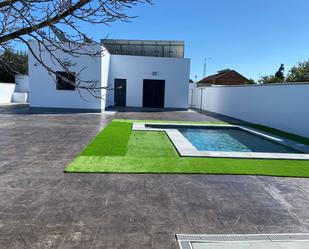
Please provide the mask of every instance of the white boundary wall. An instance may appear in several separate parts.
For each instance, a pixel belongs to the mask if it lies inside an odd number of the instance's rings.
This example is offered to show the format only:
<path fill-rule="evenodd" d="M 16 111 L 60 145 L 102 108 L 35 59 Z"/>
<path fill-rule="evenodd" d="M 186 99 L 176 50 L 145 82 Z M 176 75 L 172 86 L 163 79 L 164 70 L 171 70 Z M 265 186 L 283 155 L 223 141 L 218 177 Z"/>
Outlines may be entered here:
<path fill-rule="evenodd" d="M 195 108 L 204 110 L 229 116 L 246 121 L 267 126 L 306 137 L 309 137 L 309 83 L 290 83 L 285 84 L 250 85 L 242 86 L 213 86 L 209 87 L 195 88 L 193 92 L 193 98 L 189 98 L 189 106 Z"/>
<path fill-rule="evenodd" d="M 15 84 L 13 83 L 0 83 L 0 104 L 5 103 L 10 103 L 12 99 L 12 95 L 14 91 L 15 87 Z"/>

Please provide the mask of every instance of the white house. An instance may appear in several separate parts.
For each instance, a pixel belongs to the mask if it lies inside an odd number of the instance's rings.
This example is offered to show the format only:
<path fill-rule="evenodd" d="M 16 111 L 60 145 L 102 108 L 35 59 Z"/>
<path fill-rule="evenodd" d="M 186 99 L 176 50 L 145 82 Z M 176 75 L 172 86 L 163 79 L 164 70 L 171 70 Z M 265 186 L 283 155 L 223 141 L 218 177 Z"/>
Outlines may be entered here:
<path fill-rule="evenodd" d="M 62 81 L 55 85 L 55 80 L 34 57 L 30 52 L 29 55 L 29 80 L 30 84 L 29 95 L 29 101 L 30 107 L 73 108 L 100 110 L 104 110 L 109 107 L 137 107 L 160 108 L 184 109 L 188 108 L 188 103 L 190 60 L 184 57 L 184 42 L 180 41 L 153 41 L 131 40 L 114 40 L 108 39 L 102 41 L 101 45 L 85 45 L 81 50 L 103 51 L 101 56 L 94 58 L 87 55 L 80 55 L 77 57 L 64 58 L 74 62 L 74 67 L 70 68 L 72 74 L 62 73 L 66 77 L 74 77 L 74 72 L 80 72 L 80 78 L 84 80 L 90 80 L 99 82 L 99 86 L 106 87 L 111 90 L 100 89 L 97 94 L 103 98 L 96 98 L 83 89 L 80 93 L 73 87 L 63 85 Z M 31 47 L 35 54 L 40 54 L 45 63 L 56 71 L 62 71 L 55 61 L 50 58 L 49 53 L 43 50 L 39 53 L 38 43 L 32 42 Z M 62 51 L 58 51 L 56 55 L 61 57 L 65 56 Z"/>

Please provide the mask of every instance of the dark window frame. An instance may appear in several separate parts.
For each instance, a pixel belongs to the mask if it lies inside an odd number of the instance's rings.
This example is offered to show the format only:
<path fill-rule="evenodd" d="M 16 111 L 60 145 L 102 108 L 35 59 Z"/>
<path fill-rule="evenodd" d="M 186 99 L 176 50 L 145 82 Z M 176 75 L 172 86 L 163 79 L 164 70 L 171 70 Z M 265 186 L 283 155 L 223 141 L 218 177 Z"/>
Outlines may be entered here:
<path fill-rule="evenodd" d="M 56 74 L 56 90 L 73 91 L 77 90 L 76 89 L 75 85 L 74 85 L 70 84 L 70 83 L 65 81 L 65 79 L 74 83 L 75 84 L 76 80 L 76 77 L 75 72 L 57 71 Z"/>

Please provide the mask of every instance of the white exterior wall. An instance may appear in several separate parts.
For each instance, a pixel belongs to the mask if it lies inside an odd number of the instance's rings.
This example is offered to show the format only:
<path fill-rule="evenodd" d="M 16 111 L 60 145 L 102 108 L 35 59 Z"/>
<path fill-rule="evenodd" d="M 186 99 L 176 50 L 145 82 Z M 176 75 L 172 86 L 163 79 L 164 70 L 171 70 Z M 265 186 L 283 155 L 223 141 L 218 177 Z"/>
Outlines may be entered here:
<path fill-rule="evenodd" d="M 0 104 L 5 103 L 10 103 L 12 99 L 12 95 L 14 91 L 15 87 L 15 84 L 13 83 L 0 83 Z"/>
<path fill-rule="evenodd" d="M 131 107 L 142 107 L 143 103 L 143 80 L 148 79 L 165 80 L 165 101 L 164 108 L 188 108 L 189 79 L 190 61 L 189 59 L 179 58 L 170 58 L 138 56 L 110 55 L 109 81 L 114 87 L 114 79 L 126 79 L 127 90 L 126 95 L 126 106 Z M 114 105 L 114 91 L 108 91 L 108 105 Z M 157 72 L 157 75 L 152 75 L 153 72 Z"/>
<path fill-rule="evenodd" d="M 72 57 L 64 58 L 65 54 L 60 50 L 55 56 L 69 60 L 77 64 L 69 70 L 73 72 L 79 72 L 82 68 L 81 78 L 85 80 L 96 80 L 99 82 L 98 86 L 106 87 L 111 90 L 107 91 L 103 89 L 97 92 L 103 99 L 95 98 L 84 90 L 81 90 L 82 99 L 77 91 L 61 90 L 56 90 L 56 83 L 53 78 L 36 60 L 30 52 L 28 57 L 29 63 L 29 79 L 30 83 L 29 90 L 29 99 L 30 107 L 72 108 L 93 109 L 99 109 L 104 110 L 106 107 L 114 105 L 114 80 L 117 78 L 127 79 L 126 106 L 131 107 L 142 107 L 143 103 L 143 79 L 152 79 L 165 80 L 165 102 L 164 107 L 169 108 L 188 108 L 188 99 L 190 60 L 181 58 L 170 58 L 116 55 L 112 55 L 104 48 L 102 57 L 94 58 L 84 55 L 82 55 L 76 58 Z M 49 52 L 42 52 L 42 58 L 52 69 L 62 71 L 61 67 L 52 63 Z M 33 42 L 31 45 L 32 49 L 38 53 L 38 49 L 37 44 Z M 92 49 L 98 51 L 102 47 L 91 45 Z M 153 76 L 153 72 L 157 72 L 157 75 Z M 91 48 L 87 45 L 87 49 Z"/>
<path fill-rule="evenodd" d="M 27 75 L 16 75 L 15 77 L 15 81 L 16 85 L 15 88 L 15 92 L 22 93 L 28 93 L 29 91 L 29 76 Z"/>
<path fill-rule="evenodd" d="M 73 91 L 63 90 L 57 90 L 55 81 L 51 75 L 49 75 L 46 69 L 38 63 L 30 52 L 28 58 L 29 68 L 29 79 L 30 83 L 29 90 L 29 101 L 30 107 L 41 107 L 64 108 L 100 109 L 101 109 L 101 100 L 94 97 L 85 90 L 81 90 L 82 99 L 77 90 Z M 99 57 L 94 58 L 86 55 L 81 55 L 76 58 L 65 54 L 61 51 L 56 51 L 55 55 L 60 58 L 64 58 L 76 63 L 76 65 L 69 70 L 73 72 L 78 72 L 84 68 L 79 77 L 84 80 L 95 80 L 99 82 L 98 85 L 101 85 L 101 58 Z M 63 71 L 59 65 L 53 63 L 48 52 L 43 51 L 41 55 L 45 63 L 55 70 Z M 87 50 L 91 48 L 95 51 L 99 51 L 102 47 L 93 45 L 91 46 L 87 46 Z M 31 44 L 32 49 L 38 54 L 38 47 L 37 43 L 33 42 Z M 97 92 L 101 95 L 101 90 Z"/>
<path fill-rule="evenodd" d="M 201 88 L 196 88 L 194 95 L 194 107 L 200 109 L 201 105 L 203 110 L 209 111 L 229 116 L 250 122 L 267 126 L 306 137 L 309 137 L 309 84 L 294 83 L 290 84 L 273 84 L 250 86 L 216 86 Z M 202 106 L 201 103 L 201 90 L 202 92 Z"/>
<path fill-rule="evenodd" d="M 112 86 L 110 86 L 109 78 L 110 60 L 110 53 L 106 50 L 104 48 L 101 61 L 101 77 L 102 87 L 106 87 L 107 89 Z M 105 108 L 105 107 L 109 106 L 108 94 L 108 91 L 104 89 L 102 89 L 101 95 L 102 93 L 101 109 L 104 110 Z"/>

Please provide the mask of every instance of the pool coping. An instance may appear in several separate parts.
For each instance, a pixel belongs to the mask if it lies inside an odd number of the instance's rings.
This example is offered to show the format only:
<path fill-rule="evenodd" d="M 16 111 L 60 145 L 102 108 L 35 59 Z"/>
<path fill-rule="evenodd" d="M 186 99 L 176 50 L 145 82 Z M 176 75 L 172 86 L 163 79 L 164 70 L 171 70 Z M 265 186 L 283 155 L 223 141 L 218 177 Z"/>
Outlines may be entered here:
<path fill-rule="evenodd" d="M 266 132 L 262 132 L 255 129 L 244 126 L 237 125 L 221 124 L 207 124 L 169 123 L 134 122 L 132 128 L 133 131 L 161 131 L 165 132 L 171 141 L 181 157 L 204 157 L 227 158 L 239 158 L 262 159 L 277 159 L 300 160 L 309 160 L 309 146 L 290 140 L 277 136 L 271 134 Z M 200 151 L 195 148 L 177 129 L 167 128 L 156 128 L 148 127 L 145 125 L 166 125 L 170 126 L 205 127 L 219 127 L 238 128 L 253 134 L 275 142 L 280 144 L 297 150 L 305 153 L 306 154 L 286 153 L 248 152 L 229 152 L 207 151 Z"/>
<path fill-rule="evenodd" d="M 300 241 L 309 241 L 309 233 L 295 233 L 293 234 L 225 234 L 218 234 L 220 235 L 212 234 L 176 234 L 176 238 L 178 242 L 180 249 L 192 249 L 192 243 L 205 243 L 240 242 L 280 242 L 287 242 L 291 241 L 295 242 Z"/>

